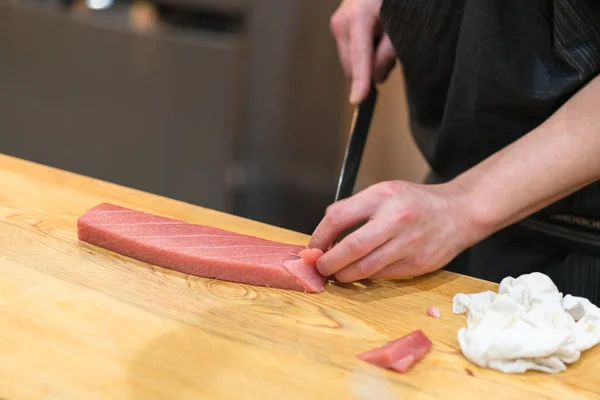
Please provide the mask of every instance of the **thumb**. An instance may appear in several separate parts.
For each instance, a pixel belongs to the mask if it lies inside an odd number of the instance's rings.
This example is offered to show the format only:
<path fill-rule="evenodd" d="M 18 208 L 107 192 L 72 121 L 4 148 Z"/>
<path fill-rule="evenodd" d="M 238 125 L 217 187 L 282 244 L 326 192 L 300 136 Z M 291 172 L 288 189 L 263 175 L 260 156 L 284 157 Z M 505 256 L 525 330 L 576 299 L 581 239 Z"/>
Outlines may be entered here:
<path fill-rule="evenodd" d="M 390 72 L 393 68 L 396 62 L 396 54 L 392 42 L 387 34 L 382 37 L 375 54 L 373 72 L 374 80 L 378 83 L 385 81 Z"/>

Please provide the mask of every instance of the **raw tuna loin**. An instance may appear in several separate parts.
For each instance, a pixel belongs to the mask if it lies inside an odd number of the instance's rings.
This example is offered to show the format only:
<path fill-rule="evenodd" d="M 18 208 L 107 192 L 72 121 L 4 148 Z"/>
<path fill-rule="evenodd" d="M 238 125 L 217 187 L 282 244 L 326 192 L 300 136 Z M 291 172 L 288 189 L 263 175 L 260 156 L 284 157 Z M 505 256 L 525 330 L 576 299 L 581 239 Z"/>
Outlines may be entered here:
<path fill-rule="evenodd" d="M 78 235 L 80 240 L 134 259 L 158 266 L 193 275 L 247 284 L 315 293 L 323 291 L 326 280 L 316 269 L 316 261 L 319 256 L 313 249 L 263 239 L 206 226 L 195 224 L 138 211 L 107 203 L 102 203 L 83 214 L 77 221 Z"/>
<path fill-rule="evenodd" d="M 432 343 L 421 330 L 416 330 L 411 333 L 398 339 L 389 342 L 378 348 L 357 355 L 358 358 L 382 368 L 391 369 L 403 373 L 405 372 L 425 356 L 432 347 Z"/>

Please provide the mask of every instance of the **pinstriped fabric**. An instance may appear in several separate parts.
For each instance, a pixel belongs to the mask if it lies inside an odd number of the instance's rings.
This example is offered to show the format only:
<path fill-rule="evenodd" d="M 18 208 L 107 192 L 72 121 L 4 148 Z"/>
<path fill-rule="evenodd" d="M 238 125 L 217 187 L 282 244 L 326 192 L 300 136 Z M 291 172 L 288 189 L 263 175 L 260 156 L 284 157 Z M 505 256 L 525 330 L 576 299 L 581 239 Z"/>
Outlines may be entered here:
<path fill-rule="evenodd" d="M 584 83 L 597 76 L 600 70 L 600 1 L 594 0 L 554 0 L 554 28 L 557 52 L 569 65 L 579 73 L 579 80 Z M 570 211 L 574 214 L 599 217 L 600 213 L 600 183 L 596 182 L 580 190 L 568 198 L 570 202 Z"/>
<path fill-rule="evenodd" d="M 558 55 L 562 58 L 572 67 L 579 71 L 581 80 L 598 74 L 600 67 L 600 0 L 555 0 L 543 2 L 549 4 L 553 11 L 553 33 Z M 449 18 L 459 17 L 466 3 L 473 2 L 473 0 L 384 0 L 381 9 L 382 18 L 387 31 L 392 38 L 399 38 L 394 42 L 399 47 L 410 46 L 416 49 L 423 45 L 431 45 L 433 40 L 441 33 L 443 34 Z M 489 0 L 474 0 L 483 3 L 489 3 Z M 481 12 L 484 16 L 488 14 Z"/>
<path fill-rule="evenodd" d="M 449 180 L 526 134 L 543 122 L 589 81 L 600 73 L 600 0 L 417 0 L 384 0 L 381 9 L 382 23 L 393 43 L 405 73 L 411 128 L 416 142 L 432 169 L 432 173 L 443 181 Z M 540 213 L 547 215 L 555 213 L 600 217 L 600 182 L 596 182 L 554 203 Z"/>
<path fill-rule="evenodd" d="M 596 182 L 580 190 L 567 198 L 570 204 L 569 209 L 564 210 L 568 213 L 579 215 L 595 217 L 600 217 L 600 182 Z"/>
<path fill-rule="evenodd" d="M 563 294 L 568 294 L 585 297 L 596 305 L 600 305 L 600 258 L 596 255 L 589 255 L 585 253 L 577 252 L 573 252 L 568 255 L 565 261 L 557 270 L 549 272 L 549 275 Z"/>
<path fill-rule="evenodd" d="M 600 67 L 600 3 L 596 0 L 555 0 L 553 4 L 554 20 L 554 33 L 557 53 L 573 68 L 578 71 L 580 80 L 585 81 L 597 74 Z"/>
<path fill-rule="evenodd" d="M 457 26 L 461 20 L 456 17 L 461 10 L 464 0 L 384 0 L 381 9 L 381 19 L 399 54 L 409 51 L 415 54 L 409 62 L 405 64 L 404 73 L 414 79 L 423 79 L 430 83 L 439 79 L 437 74 L 447 72 L 451 67 L 454 60 L 454 50 L 452 46 L 456 46 Z M 429 62 L 433 56 L 435 63 Z"/>
<path fill-rule="evenodd" d="M 600 0 L 384 0 L 381 9 L 382 23 L 393 44 L 404 71 L 411 127 L 416 142 L 432 169 L 431 179 L 438 183 L 450 179 L 523 136 L 542 123 L 600 72 Z M 446 269 L 497 282 L 505 276 L 540 271 L 550 275 L 562 292 L 584 296 L 600 306 L 600 252 L 584 249 L 565 237 L 555 237 L 547 231 L 539 231 L 517 224 L 506 228 L 471 247 L 450 263 Z M 596 182 L 553 204 L 538 215 L 576 215 L 584 217 L 600 217 L 600 182 Z"/>

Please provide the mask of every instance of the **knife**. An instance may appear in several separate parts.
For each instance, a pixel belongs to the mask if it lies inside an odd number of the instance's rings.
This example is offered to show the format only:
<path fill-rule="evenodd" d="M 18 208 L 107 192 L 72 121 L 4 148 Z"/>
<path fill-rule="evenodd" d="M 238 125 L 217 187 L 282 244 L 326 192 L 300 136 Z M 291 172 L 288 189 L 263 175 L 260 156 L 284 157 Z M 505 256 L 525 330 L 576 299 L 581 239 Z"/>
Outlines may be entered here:
<path fill-rule="evenodd" d="M 335 201 L 337 201 L 351 196 L 353 192 L 358 171 L 364 150 L 375 105 L 378 95 L 377 88 L 372 80 L 368 95 L 354 110 L 348 141 L 335 195 Z"/>

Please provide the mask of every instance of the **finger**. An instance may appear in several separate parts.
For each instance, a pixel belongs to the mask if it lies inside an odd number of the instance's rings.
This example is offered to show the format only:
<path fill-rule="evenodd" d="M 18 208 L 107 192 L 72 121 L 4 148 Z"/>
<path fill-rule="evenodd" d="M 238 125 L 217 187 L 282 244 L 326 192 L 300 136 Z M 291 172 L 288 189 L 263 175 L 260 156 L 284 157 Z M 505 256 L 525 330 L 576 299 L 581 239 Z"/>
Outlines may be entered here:
<path fill-rule="evenodd" d="M 396 56 L 394 47 L 388 35 L 384 35 L 379 44 L 375 53 L 374 59 L 373 78 L 375 82 L 380 83 L 386 80 L 389 74 L 395 65 L 396 61 Z"/>
<path fill-rule="evenodd" d="M 394 234 L 397 228 L 385 218 L 381 218 L 372 220 L 346 237 L 333 248 L 321 256 L 317 262 L 317 269 L 323 275 L 328 276 L 333 275 L 344 269 L 349 265 L 356 262 L 378 248 L 390 239 Z"/>
<path fill-rule="evenodd" d="M 375 280 L 376 279 L 384 279 L 407 278 L 414 277 L 423 274 L 422 270 L 417 266 L 410 263 L 407 259 L 403 259 L 391 264 L 386 266 L 382 269 L 376 273 L 372 275 L 369 279 Z"/>
<path fill-rule="evenodd" d="M 346 230 L 356 225 L 369 219 L 374 213 L 381 201 L 376 185 L 374 185 L 350 197 L 330 205 L 327 209 L 325 216 L 321 221 L 311 236 L 308 246 L 314 248 L 318 248 L 325 252 L 335 239 Z"/>
<path fill-rule="evenodd" d="M 404 243 L 398 238 L 393 238 L 380 246 L 362 258 L 348 265 L 344 268 L 338 271 L 335 275 L 336 279 L 341 282 L 351 282 L 369 278 L 377 274 L 387 266 L 397 262 L 401 261 L 403 257 Z"/>
<path fill-rule="evenodd" d="M 350 99 L 351 104 L 357 104 L 366 98 L 370 85 L 373 61 L 373 40 L 375 20 L 371 18 L 366 13 L 359 13 L 354 16 L 355 20 L 350 29 L 350 55 L 351 65 L 352 85 Z"/>
<path fill-rule="evenodd" d="M 349 51 L 349 43 L 348 20 L 344 12 L 336 11 L 330 21 L 330 28 L 336 40 L 336 44 L 340 61 L 345 75 L 349 78 L 351 77 L 351 71 Z"/>

